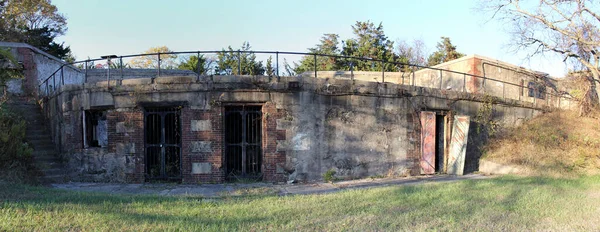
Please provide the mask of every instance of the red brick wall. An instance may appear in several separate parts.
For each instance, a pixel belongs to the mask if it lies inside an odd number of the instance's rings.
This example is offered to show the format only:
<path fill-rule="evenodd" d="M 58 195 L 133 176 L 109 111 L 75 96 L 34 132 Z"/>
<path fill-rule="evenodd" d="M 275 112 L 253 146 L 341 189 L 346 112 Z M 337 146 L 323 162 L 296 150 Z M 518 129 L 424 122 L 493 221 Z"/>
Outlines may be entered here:
<path fill-rule="evenodd" d="M 182 131 L 182 183 L 219 183 L 224 181 L 225 177 L 223 169 L 223 130 L 222 107 L 216 106 L 209 110 L 202 110 L 192 109 L 188 107 L 184 107 L 181 111 Z M 191 143 L 195 141 L 211 141 L 212 153 L 191 153 Z M 209 174 L 192 174 L 192 163 L 201 163 L 207 162 L 212 163 L 212 172 Z M 211 120 L 211 131 L 191 131 L 191 120 Z"/>
<path fill-rule="evenodd" d="M 37 73 L 36 65 L 33 59 L 33 51 L 28 48 L 17 48 L 17 52 L 22 59 L 23 64 L 24 68 L 24 90 L 26 94 L 31 94 L 29 93 L 37 94 Z"/>
<path fill-rule="evenodd" d="M 182 110 L 182 171 L 184 183 L 219 183 L 225 181 L 224 164 L 224 130 L 223 123 L 224 107 L 220 106 L 216 106 L 209 110 L 195 110 L 185 106 Z M 263 174 L 263 180 L 271 182 L 284 181 L 286 175 L 282 171 L 286 160 L 284 151 L 277 151 L 277 140 L 285 140 L 285 130 L 276 130 L 276 120 L 285 116 L 285 112 L 276 108 L 273 103 L 265 103 L 263 106 L 263 142 L 263 162 L 262 166 Z M 212 153 L 191 153 L 191 143 L 195 141 L 211 141 Z M 192 163 L 198 163 L 201 162 L 207 162 L 212 163 L 212 172 L 209 174 L 191 174 L 192 170 Z M 191 120 L 211 120 L 211 131 L 191 131 Z"/>
<path fill-rule="evenodd" d="M 274 103 L 268 102 L 263 105 L 263 158 L 263 180 L 270 182 L 279 182 L 284 181 L 286 176 L 283 170 L 286 160 L 286 156 L 285 151 L 277 151 L 277 140 L 286 140 L 286 130 L 277 130 L 277 125 L 276 120 L 279 119 L 284 118 L 286 113 L 285 110 L 277 109 Z"/>

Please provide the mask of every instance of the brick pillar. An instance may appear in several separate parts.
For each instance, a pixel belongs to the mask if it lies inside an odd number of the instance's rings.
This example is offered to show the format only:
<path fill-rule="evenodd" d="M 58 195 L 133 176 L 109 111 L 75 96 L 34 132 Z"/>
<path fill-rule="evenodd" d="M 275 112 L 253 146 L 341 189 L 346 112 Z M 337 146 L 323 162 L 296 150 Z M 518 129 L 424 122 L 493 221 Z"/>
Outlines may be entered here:
<path fill-rule="evenodd" d="M 37 89 L 39 84 L 37 78 L 37 68 L 34 59 L 33 51 L 28 48 L 21 48 L 20 46 L 17 50 L 18 56 L 22 58 L 21 62 L 23 63 L 24 70 L 24 74 L 23 89 L 26 94 L 30 94 L 37 95 Z"/>
<path fill-rule="evenodd" d="M 184 107 L 181 111 L 182 131 L 182 167 L 183 183 L 220 183 L 224 181 L 225 177 L 223 163 L 223 144 L 222 107 L 215 106 L 210 109 L 192 109 L 188 107 Z"/>
<path fill-rule="evenodd" d="M 286 176 L 285 169 L 286 156 L 285 151 L 277 151 L 277 140 L 286 140 L 286 130 L 277 130 L 277 119 L 281 119 L 285 117 L 285 110 L 277 109 L 274 103 L 268 102 L 263 105 L 263 159 L 263 180 L 271 182 L 280 182 L 285 180 Z"/>

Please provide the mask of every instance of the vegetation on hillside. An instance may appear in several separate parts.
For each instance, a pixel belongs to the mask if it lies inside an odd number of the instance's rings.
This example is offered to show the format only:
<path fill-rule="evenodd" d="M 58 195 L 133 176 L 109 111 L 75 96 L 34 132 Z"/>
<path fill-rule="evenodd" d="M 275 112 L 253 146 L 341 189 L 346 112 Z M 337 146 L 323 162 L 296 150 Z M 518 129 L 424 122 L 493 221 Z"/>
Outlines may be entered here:
<path fill-rule="evenodd" d="M 557 176 L 569 176 L 585 174 L 595 174 L 600 173 L 600 120 L 596 117 L 580 117 L 577 112 L 569 111 L 555 111 L 538 116 L 518 127 L 506 130 L 493 138 L 488 142 L 483 159 L 503 164 L 518 165 L 527 169 L 530 173 L 535 174 Z"/>

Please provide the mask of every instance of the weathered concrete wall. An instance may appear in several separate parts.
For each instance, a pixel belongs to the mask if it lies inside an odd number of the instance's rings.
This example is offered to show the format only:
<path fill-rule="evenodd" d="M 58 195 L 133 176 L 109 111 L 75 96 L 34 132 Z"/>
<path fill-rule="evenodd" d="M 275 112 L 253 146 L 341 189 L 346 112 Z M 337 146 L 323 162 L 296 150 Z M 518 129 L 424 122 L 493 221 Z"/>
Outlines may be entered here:
<path fill-rule="evenodd" d="M 38 86 L 53 73 L 66 63 L 61 60 L 38 49 L 27 44 L 22 43 L 0 42 L 0 47 L 9 48 L 19 63 L 23 64 L 24 79 L 11 80 L 8 84 L 10 93 L 17 95 L 28 94 L 38 94 Z M 64 70 L 61 73 L 60 71 L 55 75 L 54 80 L 50 80 L 47 91 L 45 86 L 42 87 L 42 92 L 50 91 L 60 87 L 64 79 L 64 84 L 83 84 L 84 76 L 79 69 L 72 66 L 65 66 Z"/>
<path fill-rule="evenodd" d="M 420 126 L 418 116 L 420 111 L 443 111 L 475 118 L 487 99 L 481 95 L 386 83 L 314 78 L 282 77 L 281 83 L 267 77 L 229 76 L 216 76 L 197 81 L 195 77 L 168 77 L 148 78 L 113 81 L 110 89 L 106 89 L 106 81 L 93 84 L 65 86 L 58 95 L 47 100 L 44 104 L 47 115 L 51 118 L 55 138 L 74 175 L 88 180 L 144 182 L 143 105 L 162 103 L 181 104 L 182 136 L 182 162 L 183 182 L 190 183 L 222 182 L 224 178 L 223 168 L 223 124 L 224 106 L 231 103 L 263 103 L 263 163 L 264 181 L 282 181 L 286 180 L 307 181 L 319 180 L 326 171 L 334 169 L 338 178 L 356 178 L 379 175 L 419 175 L 418 163 L 420 156 Z M 104 148 L 82 149 L 82 109 L 107 109 L 108 147 Z M 493 106 L 493 119 L 503 125 L 511 126 L 516 125 L 542 112 L 531 103 L 508 100 L 499 100 Z M 471 125 L 466 171 L 477 170 L 482 135 L 476 132 L 476 125 Z M 300 89 L 288 89 L 289 82 L 299 82 Z"/>

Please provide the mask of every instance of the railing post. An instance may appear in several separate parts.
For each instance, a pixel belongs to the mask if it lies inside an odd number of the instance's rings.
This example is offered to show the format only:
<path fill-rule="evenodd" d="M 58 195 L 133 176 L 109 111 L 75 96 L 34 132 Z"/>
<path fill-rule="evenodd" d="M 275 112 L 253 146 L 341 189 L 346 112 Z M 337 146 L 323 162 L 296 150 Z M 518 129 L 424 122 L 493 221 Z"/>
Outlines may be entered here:
<path fill-rule="evenodd" d="M 354 80 L 353 67 L 353 63 L 351 60 L 350 64 L 350 68 L 351 80 Z"/>
<path fill-rule="evenodd" d="M 201 80 L 200 79 L 200 53 L 198 50 L 197 55 L 197 81 Z"/>
<path fill-rule="evenodd" d="M 466 73 L 463 73 L 463 92 L 466 92 Z"/>
<path fill-rule="evenodd" d="M 317 78 L 317 56 L 318 55 L 314 54 L 314 70 L 315 78 Z"/>
<path fill-rule="evenodd" d="M 56 89 L 56 87 L 55 74 L 52 75 L 53 83 L 53 93 Z"/>
<path fill-rule="evenodd" d="M 161 58 L 160 54 L 161 54 L 159 51 L 158 56 L 158 62 L 157 73 L 158 71 L 157 77 L 160 77 L 161 73 L 161 67 L 160 69 L 161 63 Z"/>
<path fill-rule="evenodd" d="M 438 88 L 442 89 L 443 87 L 442 88 L 443 83 L 442 74 L 443 74 L 442 70 L 439 70 L 440 74 L 439 72 L 440 76 L 440 87 Z"/>
<path fill-rule="evenodd" d="M 385 81 L 385 62 L 383 61 L 381 61 L 382 71 L 382 83 L 386 82 Z"/>
<path fill-rule="evenodd" d="M 64 67 L 65 66 L 61 67 L 61 85 L 64 86 Z"/>
<path fill-rule="evenodd" d="M 48 97 L 49 93 L 49 85 L 48 87 L 49 84 L 47 79 L 46 81 L 46 94 Z"/>
<path fill-rule="evenodd" d="M 123 56 L 119 57 L 120 67 L 121 80 L 125 79 L 124 78 L 123 67 L 123 62 L 122 57 Z"/>
<path fill-rule="evenodd" d="M 412 81 L 411 86 L 415 86 L 415 68 L 413 65 L 412 70 Z"/>
<path fill-rule="evenodd" d="M 85 61 L 85 67 L 84 80 L 84 84 L 87 83 L 87 79 L 88 67 L 88 61 L 89 59 Z"/>
<path fill-rule="evenodd" d="M 405 83 L 404 78 L 405 80 L 404 74 L 404 70 L 406 70 L 406 68 L 404 68 L 400 67 L 399 70 L 402 74 L 402 76 L 401 74 L 402 80 L 401 85 L 404 85 L 404 81 Z"/>
<path fill-rule="evenodd" d="M 279 53 L 280 52 L 276 51 L 276 69 L 277 81 L 280 82 L 279 67 Z"/>
<path fill-rule="evenodd" d="M 110 58 L 107 58 L 107 67 L 108 65 L 107 72 L 107 89 L 109 89 L 110 85 L 110 72 L 111 68 L 110 61 L 111 63 Z"/>
<path fill-rule="evenodd" d="M 237 51 L 238 55 L 238 71 L 237 75 L 242 75 L 241 68 L 241 51 L 239 50 Z"/>

